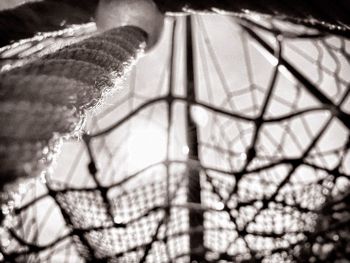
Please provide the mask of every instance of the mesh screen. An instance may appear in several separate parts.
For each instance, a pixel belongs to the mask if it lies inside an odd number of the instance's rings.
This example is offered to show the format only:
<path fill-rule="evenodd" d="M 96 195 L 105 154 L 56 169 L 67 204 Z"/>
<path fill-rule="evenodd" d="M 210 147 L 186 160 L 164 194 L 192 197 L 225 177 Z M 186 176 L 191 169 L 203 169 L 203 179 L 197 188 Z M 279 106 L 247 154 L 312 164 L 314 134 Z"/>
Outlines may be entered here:
<path fill-rule="evenodd" d="M 21 200 L 1 228 L 1 258 L 6 262 L 348 262 L 350 247 L 349 223 L 350 129 L 349 68 L 350 42 L 346 39 L 281 21 L 254 15 L 249 19 L 240 19 L 227 16 L 197 15 L 190 19 L 185 17 L 167 17 L 164 34 L 158 48 L 143 59 L 124 81 L 124 87 L 105 100 L 104 107 L 95 112 L 87 122 L 86 131 L 79 141 L 75 140 L 64 143 L 54 171 L 49 171 L 45 178 L 20 185 Z M 29 52 L 31 56 L 39 50 L 36 42 L 21 43 L 20 53 Z M 13 48 L 2 51 L 4 71 L 15 59 L 9 50 L 18 55 Z M 73 34 L 80 37 L 87 32 L 79 30 Z M 192 41 L 186 38 L 191 31 Z M 194 72 L 189 72 L 192 63 Z"/>

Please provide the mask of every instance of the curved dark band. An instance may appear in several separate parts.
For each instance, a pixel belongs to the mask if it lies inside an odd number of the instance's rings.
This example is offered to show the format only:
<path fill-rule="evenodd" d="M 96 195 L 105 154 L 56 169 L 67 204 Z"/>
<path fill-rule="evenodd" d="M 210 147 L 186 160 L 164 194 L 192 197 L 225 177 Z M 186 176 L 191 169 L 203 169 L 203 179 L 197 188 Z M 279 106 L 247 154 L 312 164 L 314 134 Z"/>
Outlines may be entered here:
<path fill-rule="evenodd" d="M 47 32 L 59 30 L 73 24 L 81 24 L 89 22 L 93 20 L 93 16 L 99 0 L 46 0 L 39 2 L 35 2 L 24 4 L 12 9 L 4 10 L 0 12 L 0 46 L 4 46 L 18 40 L 32 37 L 34 35 L 38 32 Z"/>
<path fill-rule="evenodd" d="M 327 0 L 245 0 L 241 1 L 235 0 L 179 0 L 175 1 L 171 0 L 154 0 L 162 12 L 179 12 L 184 10 L 184 8 L 202 11 L 211 11 L 213 8 L 240 13 L 246 10 L 277 16 L 296 23 L 303 24 L 325 31 L 344 36 L 350 38 L 350 1 L 346 0 L 339 0 L 335 1 Z M 99 0 L 45 0 L 40 2 L 24 4 L 13 9 L 0 12 L 0 47 L 20 39 L 32 37 L 36 32 L 45 32 L 58 30 L 72 24 L 79 24 L 88 22 L 92 20 Z"/>

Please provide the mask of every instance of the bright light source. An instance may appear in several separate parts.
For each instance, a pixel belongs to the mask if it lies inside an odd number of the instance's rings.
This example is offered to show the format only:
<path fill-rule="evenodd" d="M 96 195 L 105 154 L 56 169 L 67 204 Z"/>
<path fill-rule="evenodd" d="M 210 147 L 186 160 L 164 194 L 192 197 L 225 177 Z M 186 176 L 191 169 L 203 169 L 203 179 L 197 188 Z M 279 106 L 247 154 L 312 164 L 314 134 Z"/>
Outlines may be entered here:
<path fill-rule="evenodd" d="M 118 224 L 122 224 L 123 223 L 123 219 L 119 216 L 118 215 L 114 216 L 113 220 L 114 218 L 114 223 Z"/>
<path fill-rule="evenodd" d="M 189 148 L 186 144 L 186 146 L 183 146 L 182 149 L 182 154 L 184 155 L 188 155 L 189 153 Z"/>
<path fill-rule="evenodd" d="M 151 123 L 146 124 L 142 125 L 141 124 L 134 128 L 132 130 L 127 142 L 128 160 L 128 165 L 131 170 L 138 170 L 150 165 L 161 161 L 165 159 L 166 155 L 166 132 L 160 127 L 156 125 Z"/>
<path fill-rule="evenodd" d="M 240 158 L 242 161 L 246 160 L 247 156 L 246 153 L 242 153 L 240 154 Z"/>
<path fill-rule="evenodd" d="M 214 206 L 217 210 L 223 210 L 224 208 L 224 204 L 221 202 L 216 202 L 215 201 Z"/>
<path fill-rule="evenodd" d="M 207 125 L 208 121 L 208 115 L 204 108 L 203 107 L 197 106 L 192 106 L 191 109 L 191 115 L 195 123 L 201 127 L 203 127 Z"/>

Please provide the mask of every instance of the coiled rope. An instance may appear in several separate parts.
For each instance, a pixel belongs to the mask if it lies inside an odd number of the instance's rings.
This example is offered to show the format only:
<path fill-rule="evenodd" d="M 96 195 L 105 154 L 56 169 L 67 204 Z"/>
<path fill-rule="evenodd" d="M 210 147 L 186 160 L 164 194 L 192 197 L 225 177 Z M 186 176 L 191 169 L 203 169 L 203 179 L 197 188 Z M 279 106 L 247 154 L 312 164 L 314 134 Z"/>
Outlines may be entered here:
<path fill-rule="evenodd" d="M 57 145 L 57 138 L 67 134 L 75 133 L 81 125 L 86 110 L 90 109 L 99 103 L 104 94 L 113 87 L 115 80 L 123 75 L 126 70 L 135 60 L 144 48 L 147 35 L 142 29 L 131 26 L 124 26 L 104 32 L 100 35 L 92 37 L 81 42 L 64 48 L 56 52 L 24 66 L 1 74 L 0 79 L 0 122 L 2 126 L 0 130 L 0 187 L 16 178 L 31 175 L 38 175 L 51 161 Z"/>
<path fill-rule="evenodd" d="M 29 3 L 9 11 L 9 15 L 15 20 L 19 17 L 23 18 L 13 22 L 16 28 L 28 22 L 29 26 L 12 34 L 12 40 L 33 34 L 36 30 L 51 29 L 62 25 L 59 21 L 66 16 L 65 23 L 69 24 L 87 19 L 94 9 L 97 28 L 103 33 L 64 48 L 25 65 L 0 74 L 0 125 L 3 126 L 0 131 L 0 194 L 5 185 L 19 178 L 38 175 L 47 168 L 52 161 L 56 151 L 59 140 L 66 135 L 71 135 L 81 130 L 86 110 L 90 109 L 99 103 L 105 94 L 115 86 L 117 79 L 121 78 L 136 59 L 145 49 L 149 49 L 157 42 L 162 30 L 164 18 L 152 0 L 92 0 L 87 5 L 77 0 L 47 0 L 40 3 Z M 58 13 L 51 17 L 52 11 L 49 7 L 53 7 L 59 3 L 62 5 L 61 12 L 53 11 Z M 34 16 L 39 10 L 43 11 L 43 16 Z M 2 43 L 11 40 L 11 36 L 7 35 Z M 24 13 L 22 17 L 18 10 L 22 10 Z M 43 24 L 47 24 L 46 28 L 42 28 Z"/>

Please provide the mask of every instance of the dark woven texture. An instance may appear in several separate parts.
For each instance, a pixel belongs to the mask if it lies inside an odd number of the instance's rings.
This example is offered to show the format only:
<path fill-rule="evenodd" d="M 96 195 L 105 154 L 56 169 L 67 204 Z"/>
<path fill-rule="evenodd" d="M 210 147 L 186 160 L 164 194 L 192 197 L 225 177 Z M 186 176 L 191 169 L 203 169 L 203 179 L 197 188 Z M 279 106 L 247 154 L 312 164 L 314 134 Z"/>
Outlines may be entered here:
<path fill-rule="evenodd" d="M 134 61 L 144 45 L 145 34 L 142 30 L 132 27 L 121 27 L 68 46 L 53 53 L 39 58 L 22 66 L 0 73 L 0 118 L 2 127 L 0 133 L 0 174 L 1 182 L 0 186 L 19 177 L 36 176 L 51 162 L 57 141 L 63 136 L 78 132 L 84 119 L 85 111 L 92 108 L 100 102 L 104 94 L 113 89 L 116 80 L 122 77 L 125 72 Z M 37 52 L 41 51 L 40 47 Z"/>
<path fill-rule="evenodd" d="M 259 18 L 228 20 L 218 25 L 230 25 L 231 36 L 227 36 L 227 43 L 233 44 L 230 52 L 221 49 L 214 33 L 209 31 L 209 25 L 220 18 L 193 16 L 192 26 L 183 26 L 184 18 L 177 18 L 172 38 L 162 46 L 162 57 L 156 57 L 157 71 L 148 74 L 145 82 L 138 81 L 137 75 L 156 70 L 147 64 L 138 66 L 131 76 L 130 85 L 93 118 L 82 143 L 75 147 L 74 159 L 67 161 L 70 165 L 69 169 L 62 164 L 57 169 L 63 178 L 48 175 L 46 184 L 38 184 L 27 193 L 28 199 L 16 208 L 10 223 L 2 228 L 1 252 L 5 262 L 123 262 L 127 263 L 206 262 L 349 262 L 349 202 L 350 170 L 349 63 L 349 41 L 343 38 L 276 20 Z M 143 120 L 142 131 L 156 123 L 164 133 L 166 150 L 162 159 L 153 165 L 128 171 L 128 155 L 146 152 L 142 157 L 147 159 L 157 148 L 157 141 L 163 141 L 160 135 L 155 139 L 146 134 L 143 139 L 150 149 L 134 149 L 136 153 L 126 147 L 139 120 Z M 208 116 L 206 125 L 197 124 L 189 111 L 190 105 L 199 107 Z M 190 140 L 186 158 L 178 158 L 170 149 L 181 147 L 184 142 L 175 140 L 176 136 Z M 178 76 L 183 68 L 187 69 L 186 92 L 181 92 Z M 177 65 L 183 47 L 187 47 L 186 60 Z M 187 33 L 195 36 L 192 45 L 182 37 Z M 64 57 L 69 57 L 77 51 L 71 47 Z M 160 85 L 149 84 L 146 80 L 156 80 Z M 133 168 L 138 160 L 131 160 Z M 193 244 L 194 239 L 201 241 Z"/>

